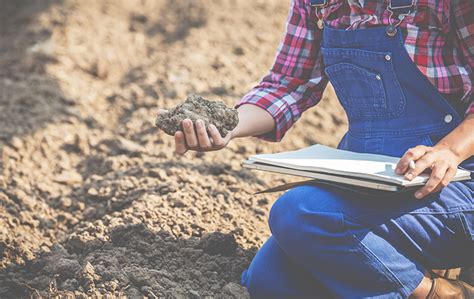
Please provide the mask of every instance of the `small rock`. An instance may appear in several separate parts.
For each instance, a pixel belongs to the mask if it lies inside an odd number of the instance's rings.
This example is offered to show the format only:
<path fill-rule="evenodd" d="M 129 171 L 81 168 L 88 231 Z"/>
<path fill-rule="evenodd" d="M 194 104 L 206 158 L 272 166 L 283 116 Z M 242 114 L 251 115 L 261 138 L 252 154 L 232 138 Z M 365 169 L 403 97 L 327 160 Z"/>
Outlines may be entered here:
<path fill-rule="evenodd" d="M 194 207 L 190 207 L 188 210 L 188 213 L 193 216 L 196 216 L 201 214 L 199 210 Z"/>
<path fill-rule="evenodd" d="M 95 197 L 99 195 L 99 193 L 97 189 L 93 187 L 92 187 L 88 189 L 87 194 L 93 197 Z"/>
<path fill-rule="evenodd" d="M 71 206 L 72 205 L 72 201 L 71 198 L 67 197 L 63 197 L 60 199 L 61 205 L 62 207 L 67 208 Z"/>
<path fill-rule="evenodd" d="M 224 294 L 225 298 L 245 298 L 250 298 L 250 296 L 246 288 L 243 287 L 233 282 L 229 283 L 223 287 L 222 292 Z"/>
<path fill-rule="evenodd" d="M 76 202 L 77 209 L 81 211 L 83 211 L 85 208 L 85 203 L 83 202 Z"/>
<path fill-rule="evenodd" d="M 245 54 L 245 52 L 243 48 L 239 46 L 238 46 L 233 49 L 233 53 L 238 56 L 241 56 Z"/>
<path fill-rule="evenodd" d="M 36 53 L 48 56 L 54 56 L 56 45 L 53 39 L 49 39 L 34 44 L 34 45 L 27 49 L 27 52 L 32 53 Z"/>
<path fill-rule="evenodd" d="M 163 169 L 158 168 L 154 168 L 149 170 L 149 176 L 156 178 L 159 178 L 161 180 L 165 180 L 167 177 L 166 171 Z"/>
<path fill-rule="evenodd" d="M 222 214 L 222 216 L 224 219 L 231 220 L 235 217 L 234 216 L 232 213 L 225 212 L 227 213 Z"/>
<path fill-rule="evenodd" d="M 190 290 L 189 293 L 189 298 L 191 298 L 196 299 L 201 298 L 200 294 L 198 294 L 200 293 L 194 290 Z"/>
<path fill-rule="evenodd" d="M 23 141 L 19 138 L 15 136 L 11 139 L 10 144 L 11 146 L 17 150 L 20 150 L 23 146 Z"/>
<path fill-rule="evenodd" d="M 122 152 L 131 154 L 136 153 L 140 153 L 145 151 L 145 149 L 140 145 L 130 140 L 123 138 L 119 138 L 117 143 L 116 144 L 117 148 Z"/>
<path fill-rule="evenodd" d="M 262 216 L 264 216 L 266 214 L 265 210 L 258 208 L 254 208 L 253 210 L 255 214 Z"/>
<path fill-rule="evenodd" d="M 67 185 L 72 185 L 79 184 L 83 182 L 83 178 L 82 175 L 75 171 L 63 171 L 61 174 L 57 175 L 54 179 L 55 182 Z"/>

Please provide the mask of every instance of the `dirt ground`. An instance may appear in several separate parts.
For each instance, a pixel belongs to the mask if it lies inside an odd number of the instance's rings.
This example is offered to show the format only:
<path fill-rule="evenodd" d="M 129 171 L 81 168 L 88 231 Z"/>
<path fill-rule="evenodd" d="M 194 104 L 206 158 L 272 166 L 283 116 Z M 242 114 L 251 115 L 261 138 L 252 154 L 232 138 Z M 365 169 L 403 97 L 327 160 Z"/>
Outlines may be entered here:
<path fill-rule="evenodd" d="M 126 0 L 119 1 L 3 0 L 0 12 L 0 285 L 0 298 L 65 295 L 88 296 L 103 294 L 134 297 L 245 297 L 249 294 L 238 284 L 240 275 L 269 234 L 266 219 L 270 207 L 277 195 L 251 195 L 256 191 L 283 182 L 284 178 L 243 170 L 239 162 L 256 153 L 296 148 L 318 142 L 334 146 L 344 130 L 345 116 L 334 101 L 324 101 L 322 109 L 308 112 L 282 144 L 271 144 L 253 139 L 234 142 L 229 148 L 216 153 L 189 153 L 181 159 L 174 155 L 173 139 L 153 127 L 157 109 L 171 107 L 184 100 L 188 93 L 195 93 L 232 105 L 251 88 L 270 67 L 283 30 L 289 1 L 237 0 Z"/>
<path fill-rule="evenodd" d="M 253 139 L 233 142 L 227 149 L 213 153 L 189 153 L 184 157 L 175 157 L 172 138 L 153 127 L 157 109 L 171 107 L 184 100 L 187 94 L 194 93 L 232 105 L 251 88 L 270 67 L 283 30 L 289 1 L 245 0 L 3 0 L 0 13 L 0 298 L 45 297 L 58 295 L 99 296 L 198 298 L 202 297 L 247 298 L 249 293 L 238 284 L 240 274 L 269 235 L 266 219 L 272 203 L 279 195 L 252 195 L 256 191 L 287 181 L 284 177 L 252 172 L 241 168 L 240 162 L 252 154 L 293 149 L 317 143 L 335 146 L 346 128 L 345 113 L 332 97 L 327 98 L 299 121 L 282 143 L 272 144 Z"/>

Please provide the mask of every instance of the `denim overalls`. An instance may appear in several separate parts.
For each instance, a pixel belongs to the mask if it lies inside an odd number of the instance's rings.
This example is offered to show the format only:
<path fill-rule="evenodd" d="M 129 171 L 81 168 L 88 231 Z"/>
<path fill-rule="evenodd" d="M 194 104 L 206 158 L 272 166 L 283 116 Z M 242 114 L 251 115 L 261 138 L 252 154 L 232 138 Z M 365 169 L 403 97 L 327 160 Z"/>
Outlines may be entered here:
<path fill-rule="evenodd" d="M 474 263 L 473 229 L 474 217 L 473 197 L 474 180 L 451 183 L 439 193 L 417 200 L 411 195 L 402 195 L 398 198 L 369 198 L 346 191 L 323 186 L 303 186 L 292 189 L 279 198 L 271 209 L 269 221 L 272 235 L 259 251 L 249 267 L 242 275 L 242 284 L 248 288 L 252 297 L 276 298 L 281 297 L 327 298 L 334 296 L 341 298 L 407 298 L 420 283 L 427 269 L 453 268 Z M 352 151 L 382 154 L 401 157 L 409 148 L 419 145 L 431 146 L 462 122 L 460 115 L 417 68 L 406 51 L 401 33 L 395 26 L 350 30 L 331 29 L 325 26 L 323 33 L 322 52 L 326 72 L 349 119 L 349 129 L 339 144 L 339 148 Z M 460 165 L 474 172 L 474 158 L 470 158 Z M 405 9 L 402 1 L 391 1 L 391 7 Z"/>

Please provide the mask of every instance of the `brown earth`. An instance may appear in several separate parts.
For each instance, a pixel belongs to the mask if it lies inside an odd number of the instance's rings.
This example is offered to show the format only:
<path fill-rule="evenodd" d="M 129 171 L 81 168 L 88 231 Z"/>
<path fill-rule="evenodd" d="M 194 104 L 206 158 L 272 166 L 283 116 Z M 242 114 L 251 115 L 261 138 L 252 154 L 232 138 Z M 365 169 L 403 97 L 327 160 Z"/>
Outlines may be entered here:
<path fill-rule="evenodd" d="M 327 109 L 309 112 L 282 144 L 269 144 L 255 139 L 233 142 L 227 149 L 213 153 L 190 153 L 181 158 L 174 155 L 173 138 L 160 132 L 153 126 L 158 108 L 171 108 L 184 100 L 187 94 L 194 93 L 232 105 L 262 77 L 270 66 L 283 31 L 289 1 L 223 0 L 152 0 L 93 1 L 49 0 L 34 1 L 4 0 L 0 12 L 0 143 L 2 157 L 0 167 L 0 298 L 63 294 L 89 295 L 108 294 L 135 297 L 246 297 L 246 290 L 238 285 L 240 274 L 269 234 L 266 219 L 269 208 L 278 195 L 255 196 L 251 193 L 281 182 L 283 178 L 243 170 L 239 163 L 251 154 L 301 147 L 317 142 L 334 145 L 344 130 L 344 113 L 332 102 L 321 103 Z"/>
<path fill-rule="evenodd" d="M 238 285 L 240 274 L 269 234 L 266 220 L 269 209 L 278 194 L 254 196 L 253 192 L 284 182 L 286 178 L 241 169 L 240 162 L 255 153 L 293 149 L 316 143 L 335 145 L 345 130 L 345 114 L 334 99 L 325 99 L 318 109 L 307 112 L 281 144 L 270 144 L 255 139 L 234 141 L 227 149 L 213 153 L 189 153 L 184 157 L 174 156 L 173 138 L 158 132 L 154 125 L 157 109 L 176 106 L 191 92 L 232 105 L 254 85 L 270 66 L 283 31 L 289 1 L 239 0 L 75 0 L 3 0 L 0 14 L 0 298 L 42 297 L 58 295 L 95 296 L 102 294 L 135 297 L 247 297 L 246 290 Z"/>

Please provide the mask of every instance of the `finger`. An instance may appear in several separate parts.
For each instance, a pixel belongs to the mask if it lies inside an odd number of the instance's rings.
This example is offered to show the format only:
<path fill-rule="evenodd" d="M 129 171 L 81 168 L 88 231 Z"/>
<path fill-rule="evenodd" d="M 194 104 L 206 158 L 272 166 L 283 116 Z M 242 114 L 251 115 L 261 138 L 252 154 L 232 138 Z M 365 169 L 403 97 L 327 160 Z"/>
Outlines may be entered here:
<path fill-rule="evenodd" d="M 408 171 L 405 176 L 406 179 L 411 180 L 418 176 L 419 175 L 424 171 L 429 168 L 435 163 L 436 159 L 436 155 L 432 152 L 428 152 L 422 157 L 416 161 L 415 168 Z"/>
<path fill-rule="evenodd" d="M 185 142 L 185 138 L 183 132 L 179 131 L 178 130 L 175 134 L 175 145 L 176 147 L 175 152 L 180 155 L 182 155 L 187 152 L 187 150 Z"/>
<path fill-rule="evenodd" d="M 182 120 L 182 124 L 184 132 L 186 142 L 189 149 L 197 149 L 198 145 L 198 141 L 196 135 L 193 122 L 189 119 Z"/>
<path fill-rule="evenodd" d="M 428 147 L 421 145 L 410 149 L 404 154 L 398 163 L 395 169 L 395 173 L 399 174 L 403 174 L 409 170 L 409 165 L 410 161 L 415 161 L 419 159 L 428 152 Z"/>
<path fill-rule="evenodd" d="M 205 125 L 204 121 L 198 119 L 195 123 L 196 127 L 196 131 L 199 144 L 199 147 L 204 150 L 208 150 L 211 149 L 211 142 L 208 135 Z"/>
<path fill-rule="evenodd" d="M 425 185 L 424 187 L 423 187 L 415 193 L 415 197 L 419 199 L 420 199 L 433 192 L 442 182 L 445 178 L 447 171 L 449 167 L 447 163 L 437 163 L 433 168 L 429 179 Z"/>
<path fill-rule="evenodd" d="M 209 127 L 209 132 L 211 139 L 212 137 L 213 146 L 218 147 L 216 148 L 221 148 L 225 146 L 225 142 L 223 138 L 221 137 L 220 133 L 217 128 L 213 125 L 211 124 Z"/>
<path fill-rule="evenodd" d="M 449 167 L 445 175 L 445 176 L 441 182 L 441 183 L 431 192 L 434 193 L 441 191 L 444 187 L 448 186 L 454 177 L 457 171 L 457 168 L 455 167 Z"/>

